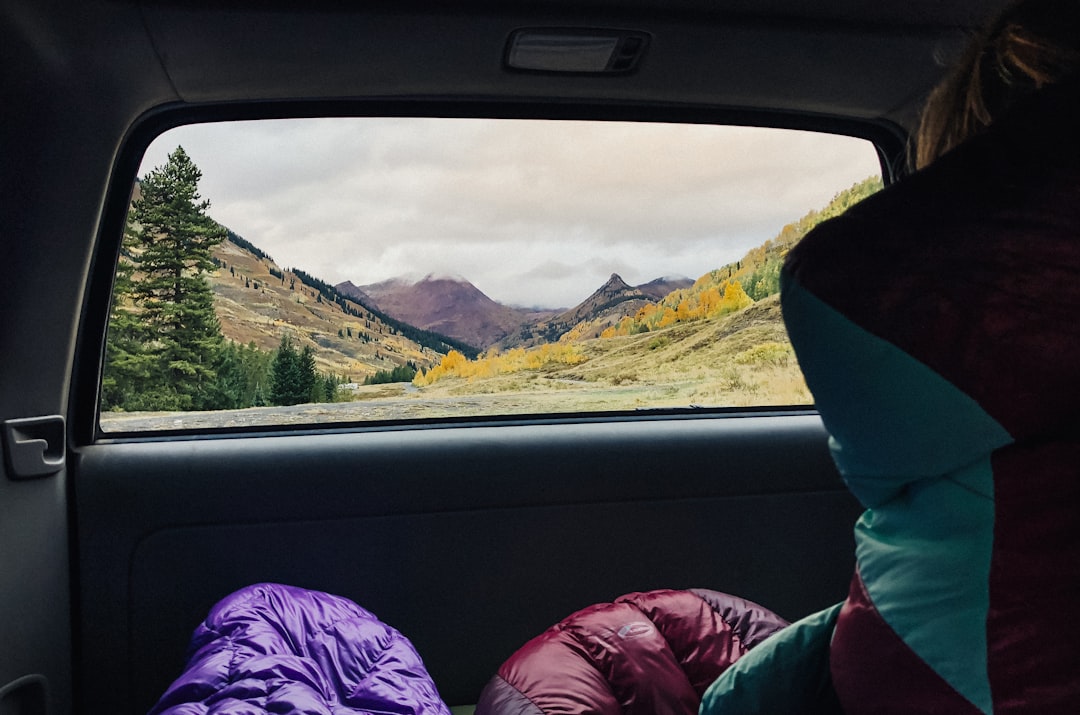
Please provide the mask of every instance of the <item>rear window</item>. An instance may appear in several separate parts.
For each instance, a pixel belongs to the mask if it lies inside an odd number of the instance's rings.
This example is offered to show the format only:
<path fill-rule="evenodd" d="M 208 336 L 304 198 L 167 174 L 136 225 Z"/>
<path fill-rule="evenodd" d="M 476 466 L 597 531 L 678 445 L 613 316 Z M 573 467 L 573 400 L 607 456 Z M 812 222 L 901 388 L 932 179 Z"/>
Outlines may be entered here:
<path fill-rule="evenodd" d="M 105 433 L 655 410 L 807 405 L 812 402 L 786 336 L 778 303 L 779 271 L 785 255 L 811 228 L 882 186 L 875 148 L 864 140 L 798 131 L 701 125 L 475 119 L 359 118 L 219 123 L 182 127 L 163 134 L 148 148 L 135 183 L 115 277 L 101 389 L 100 427 Z"/>

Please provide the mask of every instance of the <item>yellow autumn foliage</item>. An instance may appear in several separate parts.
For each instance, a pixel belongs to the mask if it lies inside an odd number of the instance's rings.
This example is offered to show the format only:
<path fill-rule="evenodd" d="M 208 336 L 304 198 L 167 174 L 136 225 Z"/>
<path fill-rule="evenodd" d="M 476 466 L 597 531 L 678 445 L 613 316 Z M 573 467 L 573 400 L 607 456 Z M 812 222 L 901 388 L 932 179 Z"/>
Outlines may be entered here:
<path fill-rule="evenodd" d="M 585 338 L 587 332 L 591 325 L 586 321 L 582 321 L 565 333 L 559 338 L 558 342 L 563 343 L 573 343 Z"/>
<path fill-rule="evenodd" d="M 435 366 L 426 373 L 418 372 L 413 380 L 413 384 L 419 387 L 431 385 L 444 378 L 455 377 L 468 379 L 485 378 L 527 370 L 536 370 L 552 364 L 565 365 L 576 365 L 588 360 L 576 346 L 567 344 L 545 344 L 531 349 L 515 348 L 503 353 L 493 348 L 483 355 L 474 360 L 470 360 L 457 350 L 452 350 Z"/>
<path fill-rule="evenodd" d="M 753 300 L 745 291 L 738 280 L 728 280 L 714 284 L 711 276 L 707 274 L 700 279 L 694 287 L 674 292 L 658 303 L 651 303 L 639 309 L 634 316 L 625 318 L 616 325 L 605 329 L 600 335 L 601 339 L 662 329 L 675 324 L 716 317 L 743 309 L 753 304 Z"/>

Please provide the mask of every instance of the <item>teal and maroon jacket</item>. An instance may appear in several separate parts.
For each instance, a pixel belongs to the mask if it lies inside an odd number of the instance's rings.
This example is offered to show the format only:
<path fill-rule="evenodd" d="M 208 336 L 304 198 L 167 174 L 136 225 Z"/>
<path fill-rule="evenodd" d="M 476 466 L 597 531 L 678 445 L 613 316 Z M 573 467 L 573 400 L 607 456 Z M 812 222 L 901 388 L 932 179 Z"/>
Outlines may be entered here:
<path fill-rule="evenodd" d="M 1071 82 L 1044 90 L 981 135 L 810 233 L 787 257 L 782 286 L 783 314 L 801 367 L 831 438 L 833 456 L 848 486 L 867 509 L 855 526 L 857 570 L 826 647 L 833 684 L 845 713 L 1080 713 L 1080 84 Z M 734 673 L 707 698 L 703 712 L 721 712 L 720 703 Z M 753 662 L 738 664 L 745 679 Z M 756 658 L 765 659 L 768 641 Z"/>

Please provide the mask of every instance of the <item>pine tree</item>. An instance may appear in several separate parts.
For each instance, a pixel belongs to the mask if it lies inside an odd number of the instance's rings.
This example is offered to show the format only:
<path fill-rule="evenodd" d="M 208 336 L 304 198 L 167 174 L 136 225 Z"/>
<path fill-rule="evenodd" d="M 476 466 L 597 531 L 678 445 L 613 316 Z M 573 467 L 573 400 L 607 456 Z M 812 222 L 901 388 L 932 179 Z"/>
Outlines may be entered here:
<path fill-rule="evenodd" d="M 137 261 L 138 277 L 133 281 L 132 292 L 135 303 L 142 309 L 139 317 L 149 332 L 146 352 L 154 358 L 154 383 L 145 397 L 159 409 L 187 409 L 203 407 L 216 376 L 214 366 L 223 344 L 219 323 L 214 311 L 212 291 L 205 276 L 215 268 L 210 251 L 225 239 L 225 230 L 206 215 L 210 202 L 200 198 L 197 187 L 202 173 L 179 146 L 163 165 L 151 171 L 142 182 L 142 197 L 134 202 L 129 216 L 139 251 Z"/>
<path fill-rule="evenodd" d="M 300 373 L 300 391 L 303 398 L 300 402 L 323 402 L 323 384 L 318 378 L 314 356 L 314 352 L 310 345 L 304 345 L 299 357 Z"/>
<path fill-rule="evenodd" d="M 244 369 L 241 348 L 231 341 L 227 341 L 219 352 L 218 359 L 214 366 L 217 378 L 211 389 L 207 391 L 203 407 L 207 409 L 235 409 L 249 406 L 245 401 L 245 394 L 247 390 L 247 376 Z"/>
<path fill-rule="evenodd" d="M 267 406 L 269 402 L 266 392 L 271 381 L 273 354 L 259 349 L 255 342 L 251 341 L 246 347 L 241 350 L 241 361 L 246 378 L 246 387 L 242 406 Z"/>
<path fill-rule="evenodd" d="M 330 373 L 323 377 L 324 400 L 327 402 L 334 402 L 338 401 L 338 389 L 341 381 L 336 374 Z"/>
<path fill-rule="evenodd" d="M 152 370 L 152 356 L 148 356 L 144 346 L 149 334 L 134 307 L 132 300 L 137 243 L 135 230 L 129 222 L 124 233 L 113 289 L 113 296 L 109 319 L 106 355 L 102 387 L 102 409 L 138 409 L 139 398 L 146 393 Z"/>
<path fill-rule="evenodd" d="M 215 367 L 224 344 L 206 275 L 216 267 L 210 251 L 225 238 L 225 230 L 205 214 L 210 202 L 200 199 L 197 188 L 201 173 L 179 146 L 163 165 L 152 170 L 140 183 L 141 196 L 131 204 L 115 286 L 103 391 L 103 406 L 127 409 L 198 409 L 213 401 Z"/>
<path fill-rule="evenodd" d="M 300 356 L 293 345 L 291 337 L 286 333 L 282 338 L 272 364 L 271 391 L 270 400 L 273 405 L 293 405 L 308 401 L 308 394 L 305 393 L 302 378 Z"/>

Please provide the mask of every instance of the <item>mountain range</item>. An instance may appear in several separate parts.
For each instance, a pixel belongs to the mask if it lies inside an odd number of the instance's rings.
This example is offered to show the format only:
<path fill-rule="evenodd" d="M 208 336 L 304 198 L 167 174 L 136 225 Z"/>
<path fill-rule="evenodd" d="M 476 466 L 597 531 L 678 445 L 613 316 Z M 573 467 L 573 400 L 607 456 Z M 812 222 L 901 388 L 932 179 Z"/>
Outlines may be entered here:
<path fill-rule="evenodd" d="M 212 255 L 218 269 L 208 275 L 222 332 L 226 338 L 245 345 L 253 343 L 261 350 L 269 352 L 276 350 L 284 334 L 290 335 L 297 349 L 308 345 L 313 349 L 318 370 L 357 380 L 411 363 L 415 366 L 427 368 L 435 364 L 452 348 L 469 355 L 477 353 L 470 346 L 450 338 L 422 330 L 384 314 L 376 308 L 343 295 L 321 280 L 298 269 L 281 268 L 261 249 L 230 231 L 228 239 L 214 248 Z"/>
<path fill-rule="evenodd" d="M 740 261 L 715 269 L 693 281 L 687 278 L 661 278 L 633 287 L 615 274 L 577 306 L 563 310 L 537 310 L 505 306 L 493 300 L 465 279 L 430 276 L 417 280 L 400 278 L 359 286 L 347 281 L 333 286 L 299 269 L 281 269 L 268 255 L 230 230 L 228 239 L 213 251 L 218 268 L 210 277 L 223 334 L 230 339 L 269 351 L 275 350 L 284 332 L 292 334 L 298 346 L 312 345 L 319 369 L 358 379 L 410 363 L 427 370 L 453 348 L 470 357 L 490 347 L 502 349 L 592 339 L 602 334 L 630 335 L 682 321 L 683 308 L 691 318 L 706 305 L 730 300 L 751 302 L 764 300 L 778 292 L 780 267 L 787 252 L 816 224 L 834 216 L 881 187 L 881 177 L 871 177 L 840 192 L 822 210 L 813 210 L 780 230 L 775 237 L 750 250 Z M 637 316 L 640 309 L 651 304 L 644 317 Z M 728 294 L 733 283 L 740 287 Z"/>
<path fill-rule="evenodd" d="M 659 278 L 636 287 L 628 285 L 618 274 L 612 274 L 608 281 L 578 305 L 566 310 L 547 310 L 512 307 L 496 302 L 465 279 L 429 275 L 419 280 L 400 278 L 358 286 L 347 280 L 334 287 L 343 294 L 407 323 L 457 339 L 482 349 L 493 346 L 503 349 L 555 341 L 582 322 L 596 326 L 595 334 L 622 317 L 635 312 L 646 303 L 662 298 L 673 290 L 690 286 L 693 282 L 687 278 Z"/>
<path fill-rule="evenodd" d="M 298 269 L 282 268 L 255 245 L 229 230 L 229 238 L 213 250 L 217 268 L 209 277 L 222 332 L 227 338 L 246 345 L 252 343 L 264 351 L 275 351 L 284 332 L 290 333 L 297 347 L 312 346 L 319 370 L 355 380 L 410 363 L 428 369 L 452 348 L 471 356 L 488 347 L 530 346 L 557 339 L 583 321 L 606 325 L 631 312 L 672 286 L 689 285 L 689 279 L 662 279 L 634 288 L 615 275 L 579 305 L 564 311 L 509 307 L 494 301 L 465 279 L 428 276 L 418 281 L 399 278 L 359 287 L 348 281 L 333 286 Z"/>
<path fill-rule="evenodd" d="M 482 349 L 496 343 L 521 325 L 548 317 L 555 311 L 540 311 L 509 307 L 496 302 L 466 280 L 428 275 L 418 281 L 397 278 L 359 287 L 348 281 L 337 284 L 335 288 L 346 295 L 373 306 L 398 319 L 421 328 L 452 337 Z"/>

